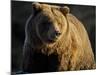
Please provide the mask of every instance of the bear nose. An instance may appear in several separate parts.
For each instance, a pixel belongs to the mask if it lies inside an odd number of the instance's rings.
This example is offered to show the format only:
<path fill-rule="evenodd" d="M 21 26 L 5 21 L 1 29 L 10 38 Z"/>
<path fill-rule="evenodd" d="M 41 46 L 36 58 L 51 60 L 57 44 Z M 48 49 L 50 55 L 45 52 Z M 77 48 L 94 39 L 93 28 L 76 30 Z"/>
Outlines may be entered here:
<path fill-rule="evenodd" d="M 62 34 L 58 31 L 55 31 L 55 36 L 58 36 Z"/>

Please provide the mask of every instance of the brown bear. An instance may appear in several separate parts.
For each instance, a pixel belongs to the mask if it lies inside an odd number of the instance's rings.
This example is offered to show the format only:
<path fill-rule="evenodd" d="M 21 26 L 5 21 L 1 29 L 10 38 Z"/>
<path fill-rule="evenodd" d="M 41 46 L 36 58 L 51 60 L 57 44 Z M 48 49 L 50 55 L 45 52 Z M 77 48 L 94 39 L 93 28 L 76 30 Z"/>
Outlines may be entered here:
<path fill-rule="evenodd" d="M 24 46 L 23 55 L 24 53 L 23 64 L 23 71 L 26 72 L 31 73 L 48 72 L 65 71 L 76 70 L 95 69 L 95 62 L 94 57 L 89 39 L 86 31 L 82 23 L 75 17 L 70 13 L 70 9 L 67 6 L 63 7 L 58 6 L 54 5 L 44 4 L 37 3 L 33 3 L 32 6 L 33 9 L 32 14 L 29 18 L 26 24 L 25 31 L 26 36 Z"/>

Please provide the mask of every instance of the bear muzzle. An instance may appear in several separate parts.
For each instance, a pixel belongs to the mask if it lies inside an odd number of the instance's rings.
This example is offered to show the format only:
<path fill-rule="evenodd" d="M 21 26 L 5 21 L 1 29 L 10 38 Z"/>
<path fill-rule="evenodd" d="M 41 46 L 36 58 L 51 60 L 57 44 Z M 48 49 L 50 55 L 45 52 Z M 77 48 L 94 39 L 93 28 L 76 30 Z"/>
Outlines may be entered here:
<path fill-rule="evenodd" d="M 49 35 L 49 41 L 54 42 L 56 42 L 59 37 L 61 34 L 61 32 L 57 31 L 54 32 L 50 34 Z"/>

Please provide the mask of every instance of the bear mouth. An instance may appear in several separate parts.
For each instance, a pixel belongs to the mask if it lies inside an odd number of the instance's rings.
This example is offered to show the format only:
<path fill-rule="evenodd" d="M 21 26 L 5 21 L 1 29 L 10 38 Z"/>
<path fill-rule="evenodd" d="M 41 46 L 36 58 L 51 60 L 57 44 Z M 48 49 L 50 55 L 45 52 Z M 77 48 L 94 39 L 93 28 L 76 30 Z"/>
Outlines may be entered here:
<path fill-rule="evenodd" d="M 58 37 L 54 37 L 49 39 L 48 40 L 49 43 L 53 43 L 57 41 Z"/>
<path fill-rule="evenodd" d="M 49 39 L 48 41 L 52 43 L 57 41 L 53 39 Z"/>

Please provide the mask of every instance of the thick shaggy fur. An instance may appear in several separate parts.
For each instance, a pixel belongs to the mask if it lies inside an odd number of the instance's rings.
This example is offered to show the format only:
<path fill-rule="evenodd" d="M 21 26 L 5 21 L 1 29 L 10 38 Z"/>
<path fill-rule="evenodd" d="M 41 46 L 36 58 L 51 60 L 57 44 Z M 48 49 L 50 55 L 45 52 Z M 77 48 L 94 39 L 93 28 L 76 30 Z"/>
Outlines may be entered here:
<path fill-rule="evenodd" d="M 23 67 L 23 71 L 26 72 L 38 72 L 36 73 L 43 72 L 48 72 L 63 71 L 74 70 L 89 69 L 93 69 L 95 68 L 95 64 L 94 57 L 91 46 L 87 33 L 82 23 L 76 18 L 71 14 L 70 15 L 69 9 L 68 7 L 64 7 L 54 6 L 46 4 L 40 4 L 36 3 L 32 5 L 34 10 L 33 13 L 28 20 L 26 24 L 26 30 L 25 28 L 26 37 L 24 45 L 24 49 L 23 53 L 24 53 Z M 41 22 L 45 21 L 45 14 L 49 19 L 46 21 L 51 20 L 53 25 L 55 26 L 54 22 L 60 23 L 61 26 L 58 26 L 62 33 L 61 34 L 59 38 L 56 42 L 48 44 L 49 43 L 44 42 L 43 38 L 44 39 L 48 37 L 47 36 L 43 37 L 40 36 L 44 33 L 38 31 L 42 28 L 39 26 L 43 26 Z M 56 15 L 54 15 L 50 14 L 52 13 Z M 43 12 L 42 13 L 42 14 L 39 13 Z M 44 30 L 46 30 L 46 29 L 44 28 Z M 45 35 L 46 33 L 46 31 L 45 31 Z"/>

